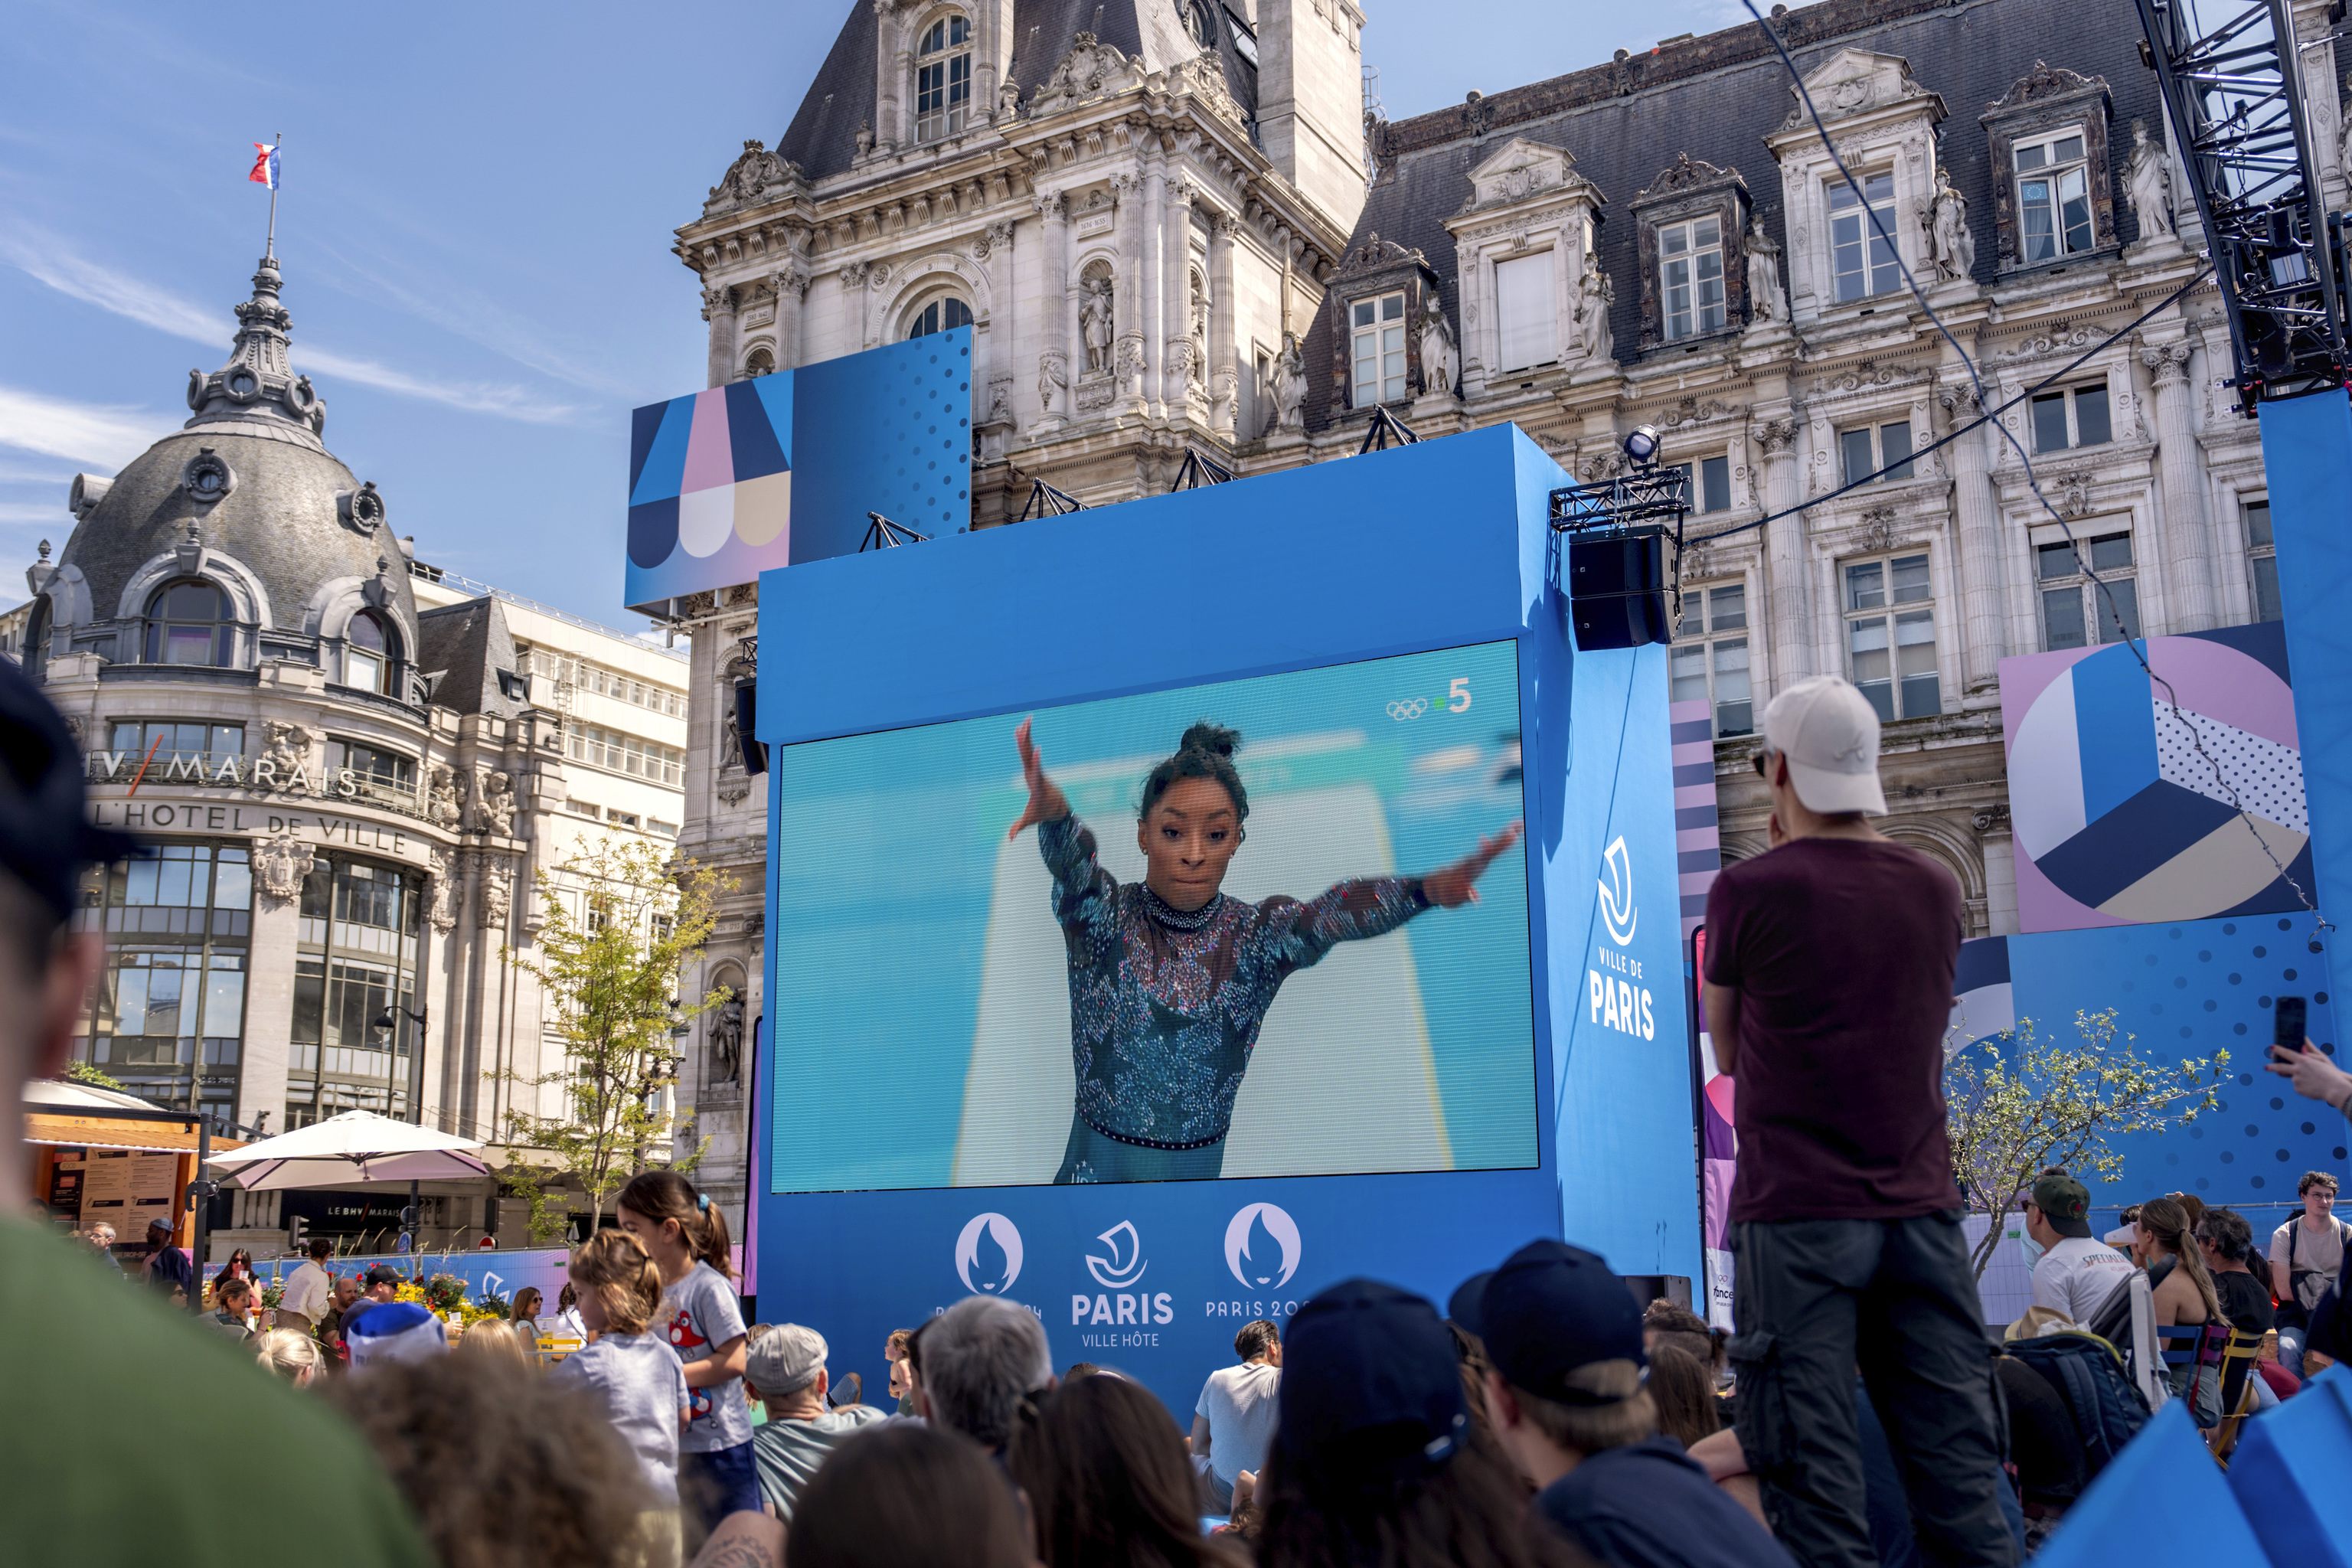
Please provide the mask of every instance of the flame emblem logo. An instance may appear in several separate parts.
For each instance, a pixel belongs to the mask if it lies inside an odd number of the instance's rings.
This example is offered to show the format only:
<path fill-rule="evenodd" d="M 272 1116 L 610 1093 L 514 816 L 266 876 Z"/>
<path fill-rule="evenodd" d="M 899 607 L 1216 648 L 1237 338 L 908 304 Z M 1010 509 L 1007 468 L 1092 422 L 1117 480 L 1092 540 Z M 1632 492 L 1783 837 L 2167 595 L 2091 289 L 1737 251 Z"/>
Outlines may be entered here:
<path fill-rule="evenodd" d="M 1224 1257 L 1231 1273 L 1244 1287 L 1280 1289 L 1294 1277 L 1301 1258 L 1301 1239 L 1296 1222 L 1282 1207 L 1267 1203 L 1256 1203 L 1244 1206 L 1230 1221 L 1224 1238 Z"/>
<path fill-rule="evenodd" d="M 1097 1237 L 1108 1245 L 1111 1255 L 1108 1258 L 1089 1253 L 1086 1258 L 1088 1269 L 1097 1282 L 1112 1289 L 1126 1289 L 1140 1279 L 1148 1266 L 1141 1253 L 1139 1236 L 1131 1222 L 1123 1220 Z"/>
<path fill-rule="evenodd" d="M 1611 937 L 1621 947 L 1630 945 L 1635 932 L 1638 912 L 1634 906 L 1630 859 L 1624 838 L 1621 834 L 1604 851 L 1603 867 L 1607 876 L 1597 882 L 1601 912 Z"/>
<path fill-rule="evenodd" d="M 1010 1290 L 1022 1270 L 1024 1246 L 1019 1230 L 1007 1216 L 987 1211 L 972 1217 L 961 1230 L 953 1255 L 958 1276 L 968 1290 L 1001 1295 Z"/>

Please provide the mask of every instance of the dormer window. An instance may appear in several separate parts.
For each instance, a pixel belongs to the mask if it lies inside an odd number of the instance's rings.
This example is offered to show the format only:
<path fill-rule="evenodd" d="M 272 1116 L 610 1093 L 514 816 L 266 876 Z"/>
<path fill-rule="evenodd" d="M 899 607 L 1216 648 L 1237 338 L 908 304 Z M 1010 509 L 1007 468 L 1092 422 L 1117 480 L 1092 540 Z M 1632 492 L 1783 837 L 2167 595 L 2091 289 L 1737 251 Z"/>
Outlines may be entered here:
<path fill-rule="evenodd" d="M 387 693 L 392 668 L 397 655 L 397 638 L 380 616 L 372 611 L 362 611 L 353 616 L 345 633 L 345 685 L 362 690 L 383 694 Z"/>
<path fill-rule="evenodd" d="M 1352 303 L 1350 313 L 1353 372 L 1353 407 L 1365 408 L 1402 399 L 1406 395 L 1405 297 L 1402 289 Z"/>
<path fill-rule="evenodd" d="M 1895 233 L 1895 187 L 1891 171 L 1861 176 L 1859 186 L 1839 182 L 1828 189 L 1835 300 L 1842 303 L 1895 290 L 1901 286 L 1901 270 L 1892 239 Z"/>
<path fill-rule="evenodd" d="M 2013 145 L 2023 263 L 2032 265 L 2089 251 L 2095 246 L 2084 133 L 2077 128 Z"/>
<path fill-rule="evenodd" d="M 1687 222 L 1662 226 L 1658 231 L 1660 285 L 1665 338 L 1670 342 L 1717 331 L 1726 325 L 1725 277 L 1719 218 L 1712 216 Z"/>
<path fill-rule="evenodd" d="M 918 57 L 917 107 L 917 142 L 929 142 L 963 132 L 970 103 L 971 79 L 971 22 L 959 15 L 940 19 L 925 31 Z"/>
<path fill-rule="evenodd" d="M 200 580 L 187 580 L 166 585 L 150 600 L 147 610 L 146 662 L 200 667 L 226 667 L 234 662 L 236 632 L 233 607 L 226 593 L 213 584 Z"/>

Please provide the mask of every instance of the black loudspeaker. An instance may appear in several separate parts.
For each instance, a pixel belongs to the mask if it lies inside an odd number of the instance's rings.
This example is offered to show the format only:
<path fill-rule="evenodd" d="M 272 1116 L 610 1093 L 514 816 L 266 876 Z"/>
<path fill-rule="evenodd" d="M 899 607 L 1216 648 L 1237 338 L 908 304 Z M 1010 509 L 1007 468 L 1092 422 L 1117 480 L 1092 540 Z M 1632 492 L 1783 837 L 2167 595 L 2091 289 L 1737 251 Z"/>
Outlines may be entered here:
<path fill-rule="evenodd" d="M 754 774 L 764 773 L 767 764 L 767 747 L 755 738 L 756 701 L 756 679 L 740 679 L 734 689 L 735 714 L 740 743 L 747 773 Z"/>
<path fill-rule="evenodd" d="M 1637 527 L 1601 534 L 1569 534 L 1563 538 L 1567 589 L 1577 647 L 1582 650 L 1621 649 L 1672 640 L 1665 563 L 1666 530 L 1661 527 Z"/>

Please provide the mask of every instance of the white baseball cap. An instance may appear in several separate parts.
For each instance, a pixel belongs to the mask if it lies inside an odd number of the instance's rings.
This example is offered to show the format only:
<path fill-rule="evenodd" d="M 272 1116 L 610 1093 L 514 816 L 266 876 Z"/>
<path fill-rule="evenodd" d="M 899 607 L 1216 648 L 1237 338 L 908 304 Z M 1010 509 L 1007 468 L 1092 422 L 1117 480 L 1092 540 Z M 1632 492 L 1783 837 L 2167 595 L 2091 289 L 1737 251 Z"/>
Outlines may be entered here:
<path fill-rule="evenodd" d="M 1884 816 L 1887 809 L 1877 773 L 1881 722 L 1870 703 L 1851 683 L 1837 676 L 1817 676 L 1796 681 L 1775 697 L 1765 710 L 1762 727 L 1767 752 L 1786 757 L 1797 798 L 1807 809 L 1825 816 L 1857 812 Z"/>

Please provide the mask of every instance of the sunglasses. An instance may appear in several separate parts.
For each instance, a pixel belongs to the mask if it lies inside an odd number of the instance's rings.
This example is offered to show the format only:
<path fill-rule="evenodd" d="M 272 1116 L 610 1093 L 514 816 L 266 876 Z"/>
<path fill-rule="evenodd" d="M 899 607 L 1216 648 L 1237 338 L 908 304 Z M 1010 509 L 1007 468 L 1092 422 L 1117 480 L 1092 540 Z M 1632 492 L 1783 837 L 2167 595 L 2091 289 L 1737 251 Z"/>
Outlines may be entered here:
<path fill-rule="evenodd" d="M 1752 767 L 1758 777 L 1769 779 L 1769 760 L 1774 753 L 1768 748 L 1759 750 L 1752 759 Z"/>

